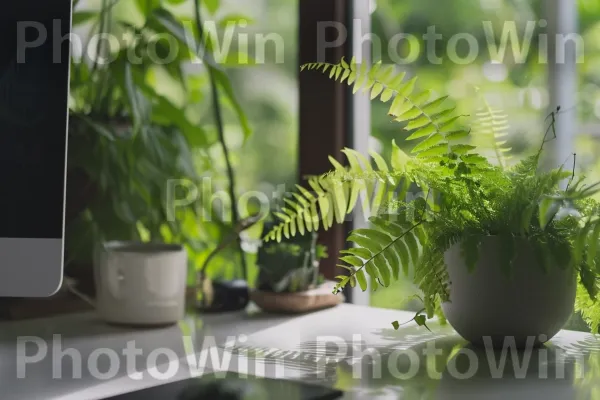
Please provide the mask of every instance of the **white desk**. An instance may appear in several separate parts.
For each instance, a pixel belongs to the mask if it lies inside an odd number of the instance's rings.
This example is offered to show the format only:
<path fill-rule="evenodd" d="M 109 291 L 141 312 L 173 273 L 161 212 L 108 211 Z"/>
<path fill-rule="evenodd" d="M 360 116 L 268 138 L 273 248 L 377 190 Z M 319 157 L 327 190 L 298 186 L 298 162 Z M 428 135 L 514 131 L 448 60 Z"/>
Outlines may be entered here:
<path fill-rule="evenodd" d="M 410 323 L 395 332 L 390 323 L 395 320 L 410 320 L 413 314 L 341 304 L 335 308 L 299 317 L 271 316 L 258 313 L 236 313 L 195 317 L 169 328 L 137 331 L 107 326 L 92 314 L 80 314 L 58 318 L 0 324 L 0 397 L 4 400 L 23 399 L 94 400 L 186 378 L 204 372 L 222 369 L 308 381 L 347 390 L 349 399 L 429 399 L 591 399 L 600 398 L 600 339 L 588 334 L 564 331 L 557 336 L 549 347 L 518 355 L 516 369 L 509 353 L 505 368 L 497 368 L 502 355 L 472 350 L 447 327 L 432 326 L 433 334 Z M 19 377 L 18 352 L 31 358 L 28 364 L 20 363 L 23 379 Z M 37 361 L 33 358 L 45 345 L 48 353 Z M 153 351 L 170 352 L 172 359 L 164 354 L 153 361 Z M 65 350 L 71 354 L 60 356 Z"/>

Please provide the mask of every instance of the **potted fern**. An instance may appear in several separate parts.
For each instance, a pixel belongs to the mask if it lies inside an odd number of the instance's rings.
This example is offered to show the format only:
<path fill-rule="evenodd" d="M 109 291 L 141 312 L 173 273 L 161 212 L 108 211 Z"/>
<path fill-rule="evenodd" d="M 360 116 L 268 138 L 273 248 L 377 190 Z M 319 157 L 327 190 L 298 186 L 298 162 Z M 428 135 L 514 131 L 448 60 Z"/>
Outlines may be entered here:
<path fill-rule="evenodd" d="M 426 327 L 427 320 L 436 316 L 448 321 L 461 336 L 476 344 L 487 343 L 502 345 L 507 338 L 521 346 L 546 342 L 558 332 L 573 312 L 574 302 L 595 332 L 600 324 L 600 307 L 596 301 L 599 286 L 600 254 L 597 250 L 600 232 L 599 203 L 592 198 L 600 188 L 575 177 L 574 168 L 542 170 L 539 165 L 546 143 L 556 137 L 554 126 L 556 112 L 552 113 L 548 128 L 538 151 L 512 167 L 492 162 L 469 140 L 473 134 L 452 106 L 445 106 L 447 97 L 434 97 L 430 91 L 416 92 L 416 78 L 405 79 L 404 73 L 396 74 L 393 66 L 384 67 L 380 62 L 372 67 L 342 60 L 339 64 L 313 63 L 302 66 L 302 70 L 317 70 L 342 83 L 370 92 L 371 98 L 391 103 L 389 115 L 409 133 L 405 140 L 415 144 L 409 155 L 394 143 L 391 158 L 387 160 L 377 153 L 370 153 L 373 163 L 355 150 L 343 149 L 349 166 L 343 166 L 331 157 L 332 171 L 308 180 L 312 191 L 300 187 L 279 215 L 280 223 L 267 233 L 265 239 L 279 241 L 301 230 L 292 227 L 303 226 L 309 233 L 341 222 L 358 207 L 370 218 L 371 228 L 354 230 L 347 239 L 354 247 L 342 252 L 339 266 L 349 273 L 339 276 L 335 293 L 349 285 L 367 289 L 388 286 L 402 275 L 409 277 L 422 293 L 423 310 L 413 320 Z M 486 126 L 495 126 L 496 112 L 490 110 L 481 117 Z"/>

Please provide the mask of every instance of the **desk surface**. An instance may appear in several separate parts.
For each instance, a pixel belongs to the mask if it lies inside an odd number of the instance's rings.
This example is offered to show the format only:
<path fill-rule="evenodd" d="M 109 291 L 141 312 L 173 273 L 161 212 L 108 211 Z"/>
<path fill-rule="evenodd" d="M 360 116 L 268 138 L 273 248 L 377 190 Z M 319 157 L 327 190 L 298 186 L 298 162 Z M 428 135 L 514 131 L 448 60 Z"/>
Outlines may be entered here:
<path fill-rule="evenodd" d="M 427 399 L 432 398 L 455 399 L 600 399 L 600 337 L 582 333 L 563 331 L 546 347 L 522 353 L 484 351 L 470 348 L 447 326 L 431 325 L 432 333 L 412 324 L 403 325 L 398 332 L 391 327 L 391 320 L 411 320 L 411 313 L 349 305 L 293 318 L 250 312 L 190 317 L 176 326 L 150 330 L 134 330 L 107 326 L 91 313 L 22 322 L 0 323 L 0 382 L 3 400 L 23 399 L 90 400 L 100 399 L 210 372 L 224 370 L 311 382 L 346 390 L 348 399 Z"/>

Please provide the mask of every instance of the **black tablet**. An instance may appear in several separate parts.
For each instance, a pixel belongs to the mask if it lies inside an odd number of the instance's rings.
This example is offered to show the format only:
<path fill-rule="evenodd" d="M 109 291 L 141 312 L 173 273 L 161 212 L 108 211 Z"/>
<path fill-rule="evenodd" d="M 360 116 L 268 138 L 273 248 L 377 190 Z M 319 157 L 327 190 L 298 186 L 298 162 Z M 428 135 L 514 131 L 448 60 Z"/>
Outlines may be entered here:
<path fill-rule="evenodd" d="M 282 400 L 288 399 L 301 400 L 334 400 L 344 396 L 341 391 L 297 381 L 261 378 L 249 376 L 242 376 L 230 372 L 224 377 L 212 374 L 205 376 L 172 383 L 110 398 L 110 400 L 143 400 L 150 399 L 173 400 Z"/>

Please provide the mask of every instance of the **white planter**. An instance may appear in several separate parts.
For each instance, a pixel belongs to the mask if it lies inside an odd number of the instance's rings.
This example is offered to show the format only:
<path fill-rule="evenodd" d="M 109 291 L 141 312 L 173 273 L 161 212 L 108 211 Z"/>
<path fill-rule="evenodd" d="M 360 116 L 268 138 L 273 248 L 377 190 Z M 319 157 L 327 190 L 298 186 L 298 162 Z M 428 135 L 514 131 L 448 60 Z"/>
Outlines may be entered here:
<path fill-rule="evenodd" d="M 183 246 L 166 244 L 146 243 L 110 242 L 103 245 L 96 255 L 95 273 L 97 311 L 106 322 L 131 325 L 161 325 L 174 323 L 182 319 L 185 313 L 185 294 L 187 274 L 187 254 Z"/>
<path fill-rule="evenodd" d="M 484 338 L 499 348 L 513 340 L 520 348 L 532 343 L 539 344 L 545 342 L 557 334 L 573 313 L 577 285 L 575 270 L 569 265 L 547 265 L 547 271 L 539 264 L 533 248 L 526 240 L 516 241 L 515 247 L 516 255 L 511 278 L 502 269 L 500 240 L 494 236 L 488 236 L 483 239 L 479 249 L 479 259 L 473 273 L 469 272 L 462 256 L 460 245 L 455 245 L 446 252 L 445 258 L 450 280 L 450 302 L 441 305 L 450 325 L 463 337 L 474 344 L 485 344 Z"/>

